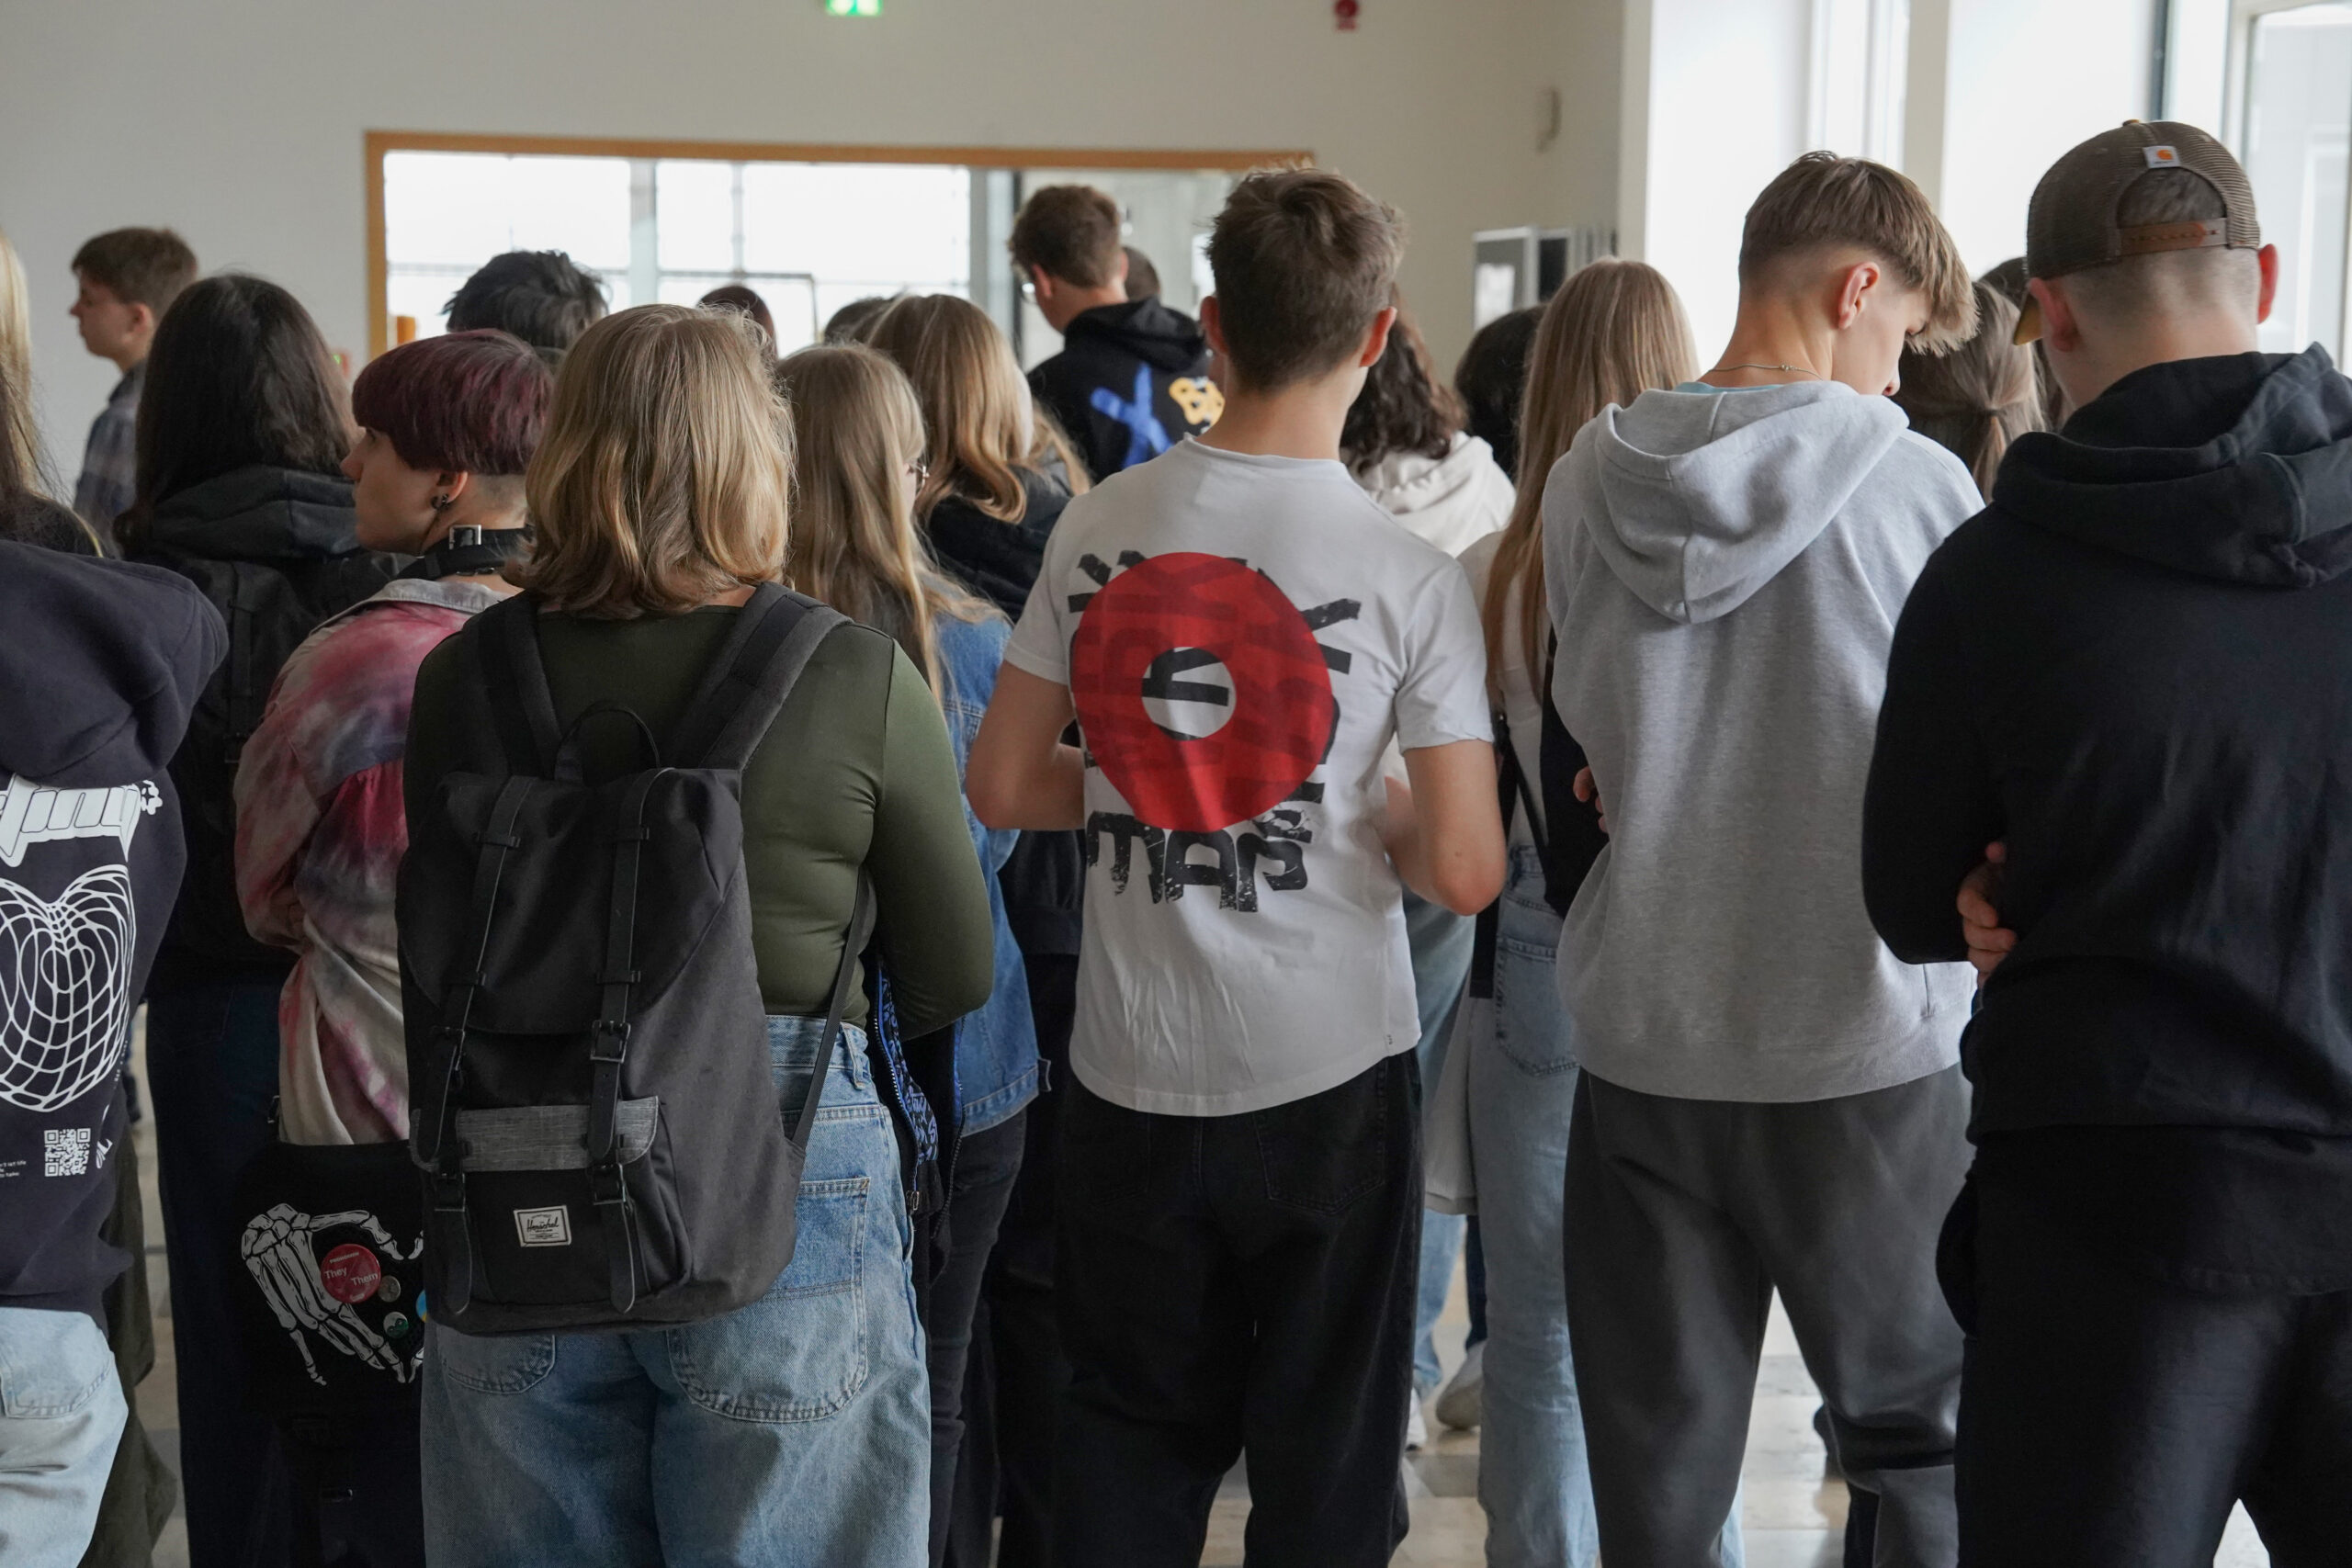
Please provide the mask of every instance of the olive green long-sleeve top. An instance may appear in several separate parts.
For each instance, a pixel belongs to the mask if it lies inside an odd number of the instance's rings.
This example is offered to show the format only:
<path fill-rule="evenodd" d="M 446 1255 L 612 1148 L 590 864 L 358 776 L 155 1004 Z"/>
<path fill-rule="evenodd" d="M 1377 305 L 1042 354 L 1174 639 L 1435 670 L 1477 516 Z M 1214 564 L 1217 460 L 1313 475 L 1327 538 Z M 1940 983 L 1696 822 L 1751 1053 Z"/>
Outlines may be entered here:
<path fill-rule="evenodd" d="M 886 635 L 852 626 L 825 637 L 742 775 L 744 853 L 760 982 L 769 1013 L 821 1017 L 826 1011 L 862 865 L 875 886 L 877 942 L 889 971 L 902 1030 L 910 1038 L 940 1028 L 987 1001 L 993 979 L 992 926 L 987 891 L 967 827 L 950 739 L 938 705 L 911 663 Z M 683 615 L 609 622 L 549 614 L 539 618 L 539 644 L 560 727 L 601 699 L 632 709 L 660 740 L 667 740 L 739 611 L 708 606 Z M 456 762 L 451 728 L 485 720 L 460 694 L 461 639 L 451 637 L 426 658 L 418 674 L 403 790 L 413 814 Z M 642 767 L 634 729 L 624 719 L 594 720 L 582 729 L 582 758 L 592 780 Z M 867 1010 L 863 996 L 853 994 L 847 1018 L 862 1024 Z"/>

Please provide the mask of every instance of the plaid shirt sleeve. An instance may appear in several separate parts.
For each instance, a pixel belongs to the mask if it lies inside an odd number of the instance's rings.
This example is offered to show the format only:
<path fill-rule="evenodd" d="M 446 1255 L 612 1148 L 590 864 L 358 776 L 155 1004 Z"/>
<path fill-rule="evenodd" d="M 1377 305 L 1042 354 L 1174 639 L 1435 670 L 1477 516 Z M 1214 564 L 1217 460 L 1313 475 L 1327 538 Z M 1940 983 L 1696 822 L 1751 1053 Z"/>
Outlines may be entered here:
<path fill-rule="evenodd" d="M 74 496 L 74 510 L 104 537 L 110 538 L 114 520 L 131 504 L 135 492 L 135 437 L 138 389 L 134 378 L 126 378 L 93 424 Z"/>

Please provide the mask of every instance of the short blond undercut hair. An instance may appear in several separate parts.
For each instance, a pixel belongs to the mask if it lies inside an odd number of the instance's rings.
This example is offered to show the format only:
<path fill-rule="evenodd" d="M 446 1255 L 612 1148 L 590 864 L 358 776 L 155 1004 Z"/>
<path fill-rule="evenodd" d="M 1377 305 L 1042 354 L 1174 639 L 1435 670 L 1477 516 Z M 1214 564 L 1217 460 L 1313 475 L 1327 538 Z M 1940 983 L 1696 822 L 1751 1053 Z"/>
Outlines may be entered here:
<path fill-rule="evenodd" d="M 582 333 L 560 366 L 548 422 L 525 479 L 535 536 L 532 558 L 512 575 L 558 610 L 602 620 L 685 613 L 717 594 L 780 578 L 786 555 L 793 440 L 789 412 L 769 378 L 759 329 L 741 312 L 650 304 L 607 316 Z"/>
<path fill-rule="evenodd" d="M 1801 156 L 1770 182 L 1754 201 L 1744 222 L 1738 276 L 1744 286 L 1759 281 L 1776 264 L 1792 255 L 1836 247 L 1860 248 L 1881 259 L 1907 288 L 1919 291 L 1927 299 L 1928 323 L 1912 340 L 1912 347 L 1938 355 L 1973 336 L 1977 321 L 1971 276 L 1958 248 L 1922 191 L 1902 173 L 1869 160 L 1814 151 Z"/>

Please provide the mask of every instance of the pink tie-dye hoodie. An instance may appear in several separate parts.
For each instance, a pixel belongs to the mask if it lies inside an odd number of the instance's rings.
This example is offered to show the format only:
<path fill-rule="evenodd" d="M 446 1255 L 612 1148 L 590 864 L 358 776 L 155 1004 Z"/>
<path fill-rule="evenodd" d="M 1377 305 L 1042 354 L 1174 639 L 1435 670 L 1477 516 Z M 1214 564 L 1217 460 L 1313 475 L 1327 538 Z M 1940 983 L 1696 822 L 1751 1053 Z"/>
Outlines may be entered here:
<path fill-rule="evenodd" d="M 406 845 L 402 761 L 416 672 L 427 652 L 504 592 L 472 582 L 400 580 L 319 628 L 292 653 L 276 680 L 262 723 L 243 747 L 235 785 L 237 886 L 246 924 L 255 938 L 299 954 L 280 998 L 280 1134 L 287 1142 L 308 1145 L 387 1142 L 406 1137 L 408 1092 L 394 906 L 396 876 Z"/>

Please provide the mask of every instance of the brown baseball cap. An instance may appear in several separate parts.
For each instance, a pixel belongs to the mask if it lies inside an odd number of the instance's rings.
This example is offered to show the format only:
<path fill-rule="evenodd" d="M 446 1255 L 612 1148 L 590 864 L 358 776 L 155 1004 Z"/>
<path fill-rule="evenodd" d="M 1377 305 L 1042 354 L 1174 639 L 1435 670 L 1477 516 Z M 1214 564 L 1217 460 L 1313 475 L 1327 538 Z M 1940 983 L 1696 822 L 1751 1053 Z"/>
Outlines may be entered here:
<path fill-rule="evenodd" d="M 2184 122 L 2129 120 L 2069 150 L 2042 177 L 2033 192 L 2028 216 L 2026 269 L 2029 278 L 2053 278 L 2146 254 L 2208 247 L 2258 248 L 2261 241 L 2252 188 L 2236 159 L 2212 135 Z M 2116 222 L 2118 204 L 2131 185 L 2149 171 L 2177 168 L 2197 175 L 2211 185 L 2221 199 L 2224 216 L 2217 220 L 2128 226 Z M 2042 332 L 2039 303 L 2027 298 L 2013 339 L 2021 345 L 2035 341 Z"/>

